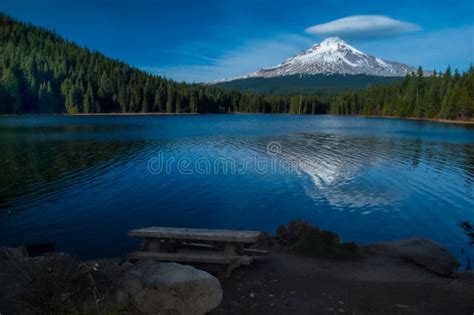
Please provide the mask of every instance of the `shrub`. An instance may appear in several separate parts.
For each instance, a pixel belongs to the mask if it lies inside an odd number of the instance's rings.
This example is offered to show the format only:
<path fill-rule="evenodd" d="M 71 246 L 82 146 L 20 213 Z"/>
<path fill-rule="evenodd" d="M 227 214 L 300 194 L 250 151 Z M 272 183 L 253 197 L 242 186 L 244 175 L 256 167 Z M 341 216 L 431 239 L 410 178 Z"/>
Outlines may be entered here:
<path fill-rule="evenodd" d="M 302 254 L 319 257 L 348 259 L 356 257 L 359 253 L 359 247 L 355 242 L 347 243 L 340 243 L 340 239 L 339 235 L 329 231 L 322 230 L 309 224 L 307 221 L 295 220 L 290 222 L 285 226 L 278 227 L 277 234 L 280 244 L 290 249 Z"/>
<path fill-rule="evenodd" d="M 469 242 L 470 245 L 474 245 L 474 226 L 468 221 L 464 221 L 459 224 L 459 226 L 463 229 L 465 233 L 468 237 L 470 239 Z"/>
<path fill-rule="evenodd" d="M 289 244 L 294 244 L 297 240 L 301 239 L 304 234 L 311 232 L 316 228 L 312 226 L 307 222 L 300 220 L 294 220 L 289 222 L 286 226 L 284 225 L 277 228 L 277 237 Z"/>

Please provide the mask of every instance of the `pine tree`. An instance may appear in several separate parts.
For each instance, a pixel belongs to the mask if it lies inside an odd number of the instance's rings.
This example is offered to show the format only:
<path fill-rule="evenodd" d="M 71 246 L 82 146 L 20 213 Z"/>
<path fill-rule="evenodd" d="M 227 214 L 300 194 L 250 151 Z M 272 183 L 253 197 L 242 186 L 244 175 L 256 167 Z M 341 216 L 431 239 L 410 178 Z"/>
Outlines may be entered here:
<path fill-rule="evenodd" d="M 143 91 L 142 104 L 141 111 L 144 113 L 150 112 L 152 108 L 154 100 L 153 98 L 151 82 L 150 78 L 147 78 L 146 81 Z"/>
<path fill-rule="evenodd" d="M 413 116 L 418 117 L 424 117 L 425 115 L 425 105 L 427 105 L 423 102 L 424 94 L 424 73 L 421 66 L 418 69 L 416 77 L 416 95 Z"/>
<path fill-rule="evenodd" d="M 91 84 L 89 83 L 86 90 L 84 97 L 83 104 L 83 112 L 86 113 L 92 113 L 94 112 L 94 108 L 95 102 L 93 90 Z"/>
<path fill-rule="evenodd" d="M 139 94 L 139 90 L 133 89 L 130 94 L 131 94 L 130 99 L 130 112 L 137 112 L 141 104 L 141 99 Z"/>
<path fill-rule="evenodd" d="M 72 114 L 79 113 L 83 112 L 83 103 L 82 93 L 78 86 L 74 85 L 72 85 L 68 93 L 67 100 L 67 112 Z"/>
<path fill-rule="evenodd" d="M 172 84 L 168 84 L 168 88 L 167 95 L 168 96 L 167 101 L 166 108 L 166 112 L 171 113 L 177 112 L 176 111 L 176 93 L 174 88 Z"/>
<path fill-rule="evenodd" d="M 118 98 L 119 105 L 120 107 L 120 111 L 123 113 L 125 113 L 129 111 L 128 107 L 129 103 L 128 98 L 127 88 L 122 84 L 119 89 Z"/>
<path fill-rule="evenodd" d="M 114 107 L 113 106 L 112 97 L 113 92 L 111 83 L 108 76 L 107 72 L 104 71 L 101 76 L 99 82 L 98 87 L 98 96 L 101 107 L 105 110 L 109 110 Z"/>
<path fill-rule="evenodd" d="M 20 81 L 17 75 L 17 72 L 10 69 L 11 68 L 7 68 L 3 71 L 3 75 L 1 79 L 1 85 L 2 83 L 4 93 L 8 96 L 5 97 L 5 103 L 4 107 L 8 109 L 8 112 L 13 113 L 19 113 L 23 110 L 21 93 L 20 90 Z"/>
<path fill-rule="evenodd" d="M 40 112 L 44 113 L 48 113 L 49 111 L 49 100 L 47 88 L 47 84 L 45 83 L 41 83 L 39 88 L 38 95 L 38 108 Z"/>
<path fill-rule="evenodd" d="M 189 106 L 191 114 L 192 113 L 197 113 L 199 109 L 198 108 L 198 94 L 194 89 L 190 94 Z"/>
<path fill-rule="evenodd" d="M 452 106 L 453 110 L 458 116 L 454 118 L 462 119 L 466 119 L 472 117 L 472 113 L 473 105 L 474 100 L 470 97 L 467 89 L 465 85 L 458 84 L 453 92 L 453 96 L 451 102 L 453 102 Z"/>
<path fill-rule="evenodd" d="M 153 107 L 153 111 L 165 112 L 166 110 L 166 92 L 163 84 L 160 84 L 160 85 L 156 92 Z"/>

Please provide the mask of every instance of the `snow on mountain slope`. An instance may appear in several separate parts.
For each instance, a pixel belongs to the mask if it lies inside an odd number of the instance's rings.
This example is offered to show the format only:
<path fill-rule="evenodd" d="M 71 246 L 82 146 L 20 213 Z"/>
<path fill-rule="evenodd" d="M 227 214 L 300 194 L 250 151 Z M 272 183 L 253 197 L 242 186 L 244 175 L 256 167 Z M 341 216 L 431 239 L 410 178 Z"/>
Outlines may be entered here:
<path fill-rule="evenodd" d="M 314 45 L 309 49 L 300 53 L 295 56 L 288 59 L 284 62 L 273 67 L 267 68 L 242 76 L 224 80 L 225 81 L 257 77 L 265 77 L 263 78 L 300 74 L 362 74 L 380 76 L 404 76 L 408 73 L 416 71 L 414 67 L 401 63 L 386 61 L 366 54 L 354 48 L 338 37 L 330 37 L 318 44 Z"/>

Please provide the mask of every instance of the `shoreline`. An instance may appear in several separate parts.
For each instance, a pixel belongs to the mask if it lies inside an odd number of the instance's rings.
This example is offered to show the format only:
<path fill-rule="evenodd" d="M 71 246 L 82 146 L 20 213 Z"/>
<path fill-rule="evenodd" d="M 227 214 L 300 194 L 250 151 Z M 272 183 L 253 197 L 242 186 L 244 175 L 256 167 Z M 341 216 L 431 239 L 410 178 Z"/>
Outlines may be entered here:
<path fill-rule="evenodd" d="M 0 114 L 0 117 L 9 117 L 24 116 L 28 117 L 35 116 L 72 116 L 70 117 L 77 116 L 185 116 L 204 115 L 208 114 L 192 113 L 165 113 L 159 112 L 141 113 L 122 113 L 116 112 L 118 113 L 112 112 L 114 113 L 78 113 L 74 114 L 70 113 L 51 113 L 47 114 L 37 113 L 15 114 Z"/>
<path fill-rule="evenodd" d="M 52 114 L 50 115 L 71 116 L 183 116 L 202 115 L 199 113 L 168 113 L 156 112 L 144 113 L 141 112 L 137 113 L 82 113 L 72 114 L 68 113 L 60 114 Z"/>
<path fill-rule="evenodd" d="M 237 112 L 215 113 L 165 113 L 161 112 L 139 113 L 121 113 L 116 112 L 112 113 L 75 113 L 77 114 L 68 113 L 35 114 L 31 113 L 27 114 L 2 114 L 0 117 L 27 116 L 188 116 L 211 115 L 286 115 L 309 116 L 323 116 L 346 117 L 374 118 L 407 120 L 435 122 L 446 124 L 471 125 L 474 125 L 474 119 L 464 120 L 456 120 L 437 118 L 402 117 L 396 116 L 368 115 L 347 115 L 323 114 L 301 114 L 279 113 L 259 113 Z"/>
<path fill-rule="evenodd" d="M 422 121 L 434 122 L 448 124 L 473 125 L 474 125 L 474 119 L 466 120 L 454 120 L 438 118 L 430 118 L 408 117 L 391 116 L 371 115 L 331 115 L 334 116 L 349 116 L 353 117 L 372 118 L 394 119 Z"/>

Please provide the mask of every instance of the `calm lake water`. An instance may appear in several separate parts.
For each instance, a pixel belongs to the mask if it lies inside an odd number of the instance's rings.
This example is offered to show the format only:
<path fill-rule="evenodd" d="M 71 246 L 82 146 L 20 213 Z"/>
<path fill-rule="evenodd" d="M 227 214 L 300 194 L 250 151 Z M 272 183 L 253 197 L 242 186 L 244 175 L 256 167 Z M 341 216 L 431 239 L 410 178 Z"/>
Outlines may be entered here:
<path fill-rule="evenodd" d="M 458 223 L 469 220 L 474 224 L 474 131 L 472 127 L 406 120 L 321 116 L 265 115 L 207 115 L 203 116 L 22 116 L 0 117 L 0 246 L 48 242 L 57 243 L 57 249 L 83 257 L 110 255 L 123 255 L 137 245 L 138 240 L 126 237 L 127 230 L 150 225 L 207 228 L 254 229 L 270 231 L 292 219 L 305 219 L 321 227 L 341 234 L 344 240 L 354 240 L 362 243 L 416 236 L 427 237 L 447 245 L 464 264 L 467 255 L 474 259 L 474 249 Z"/>

